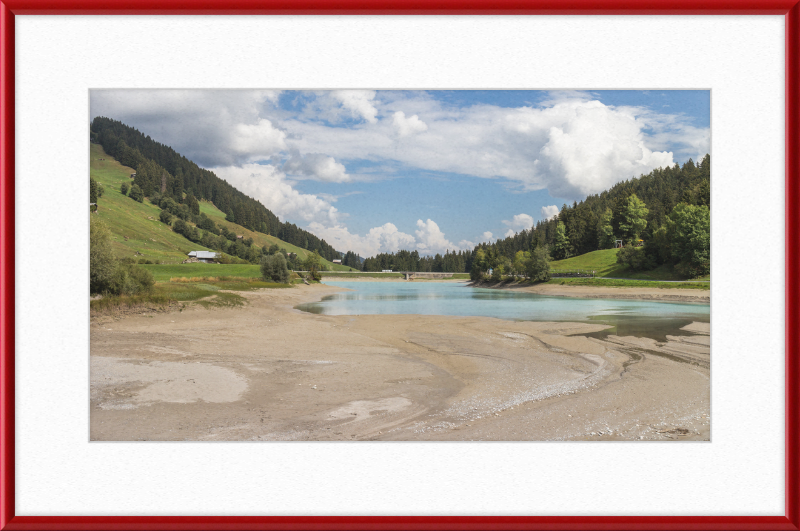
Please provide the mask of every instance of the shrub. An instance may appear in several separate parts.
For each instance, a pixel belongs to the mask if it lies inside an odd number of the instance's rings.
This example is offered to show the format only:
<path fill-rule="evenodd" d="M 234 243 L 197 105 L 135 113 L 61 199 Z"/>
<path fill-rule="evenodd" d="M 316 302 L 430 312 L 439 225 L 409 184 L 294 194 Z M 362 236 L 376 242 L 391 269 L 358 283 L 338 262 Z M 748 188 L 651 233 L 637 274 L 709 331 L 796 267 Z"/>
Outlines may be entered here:
<path fill-rule="evenodd" d="M 177 233 L 180 234 L 189 240 L 193 242 L 198 242 L 202 240 L 202 236 L 201 232 L 197 230 L 197 228 L 190 225 L 185 222 L 181 218 L 176 219 L 172 227 L 172 230 Z"/>
<path fill-rule="evenodd" d="M 697 206 L 680 203 L 673 210 L 667 218 L 667 233 L 671 241 L 671 250 L 673 258 L 679 262 L 676 268 L 678 272 L 692 278 L 710 273 L 710 209 L 706 206 Z"/>
<path fill-rule="evenodd" d="M 687 261 L 681 261 L 674 266 L 675 271 L 679 274 L 688 278 L 695 278 L 709 274 L 710 270 L 710 260 L 706 260 L 704 261 L 699 261 L 695 262 Z"/>
<path fill-rule="evenodd" d="M 159 216 L 160 221 L 168 225 L 171 223 L 172 219 L 172 215 L 166 210 L 162 210 Z"/>
<path fill-rule="evenodd" d="M 133 264 L 126 264 L 118 263 L 114 273 L 113 280 L 107 292 L 114 295 L 135 295 L 150 292 L 154 284 L 154 279 L 152 274 L 148 271 Z"/>
<path fill-rule="evenodd" d="M 618 264 L 625 265 L 632 271 L 641 271 L 653 269 L 656 265 L 655 260 L 645 252 L 644 248 L 640 247 L 634 247 L 630 244 L 618 250 L 616 260 Z"/>
<path fill-rule="evenodd" d="M 204 214 L 201 214 L 197 223 L 198 228 L 199 228 L 212 233 L 219 234 L 219 231 L 216 227 L 215 223 Z"/>
<path fill-rule="evenodd" d="M 138 202 L 142 203 L 144 198 L 144 194 L 142 190 L 138 185 L 134 184 L 131 188 L 128 196 L 132 199 Z"/>
<path fill-rule="evenodd" d="M 127 196 L 130 187 L 127 183 L 123 183 L 120 188 L 122 194 Z"/>
<path fill-rule="evenodd" d="M 492 270 L 491 276 L 491 280 L 495 281 L 499 281 L 502 280 L 502 277 L 504 273 L 503 267 L 501 264 L 497 264 Z"/>
<path fill-rule="evenodd" d="M 133 264 L 133 260 L 129 258 L 118 260 L 114 257 L 111 246 L 110 231 L 102 222 L 92 217 L 90 227 L 90 294 L 134 295 L 150 291 L 154 283 L 154 278 L 150 272 Z"/>
<path fill-rule="evenodd" d="M 547 246 L 539 246 L 532 251 L 530 258 L 526 261 L 525 268 L 525 274 L 532 280 L 542 282 L 548 282 L 551 278 L 551 269 L 549 253 Z"/>
<path fill-rule="evenodd" d="M 90 293 L 94 294 L 107 292 L 112 284 L 117 264 L 111 245 L 111 233 L 105 224 L 92 215 L 90 225 Z"/>
<path fill-rule="evenodd" d="M 99 196 L 98 190 L 100 185 L 94 179 L 90 177 L 90 203 L 96 203 Z"/>
<path fill-rule="evenodd" d="M 290 275 L 284 256 L 279 253 L 274 255 L 262 257 L 260 265 L 262 276 L 265 280 L 271 280 L 275 282 L 288 283 Z"/>

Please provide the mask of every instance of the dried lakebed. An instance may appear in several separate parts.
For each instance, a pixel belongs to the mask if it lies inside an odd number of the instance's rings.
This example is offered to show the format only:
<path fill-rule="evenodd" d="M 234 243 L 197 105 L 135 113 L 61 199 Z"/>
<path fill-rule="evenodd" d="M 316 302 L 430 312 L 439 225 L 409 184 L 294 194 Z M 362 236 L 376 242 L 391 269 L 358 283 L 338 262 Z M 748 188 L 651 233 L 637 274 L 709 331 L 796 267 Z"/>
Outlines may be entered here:
<path fill-rule="evenodd" d="M 528 321 L 488 317 L 408 314 L 378 315 L 332 315 L 308 313 L 295 308 L 330 296 L 351 293 L 340 287 L 318 285 L 244 293 L 250 304 L 243 309 L 190 309 L 177 313 L 128 316 L 118 321 L 95 320 L 91 326 L 91 404 L 90 435 L 92 440 L 705 440 L 710 440 L 709 326 L 706 309 L 674 311 L 664 326 L 648 327 L 640 321 L 628 331 L 619 310 L 576 321 L 563 320 L 551 310 L 551 321 Z"/>

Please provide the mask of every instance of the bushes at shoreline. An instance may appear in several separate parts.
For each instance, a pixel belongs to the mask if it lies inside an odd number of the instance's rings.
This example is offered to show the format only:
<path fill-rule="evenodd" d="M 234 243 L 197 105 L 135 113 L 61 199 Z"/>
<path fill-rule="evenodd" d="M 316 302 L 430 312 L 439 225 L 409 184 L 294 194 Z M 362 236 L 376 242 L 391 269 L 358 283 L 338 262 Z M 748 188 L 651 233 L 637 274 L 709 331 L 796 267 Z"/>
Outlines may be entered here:
<path fill-rule="evenodd" d="M 113 253 L 110 231 L 104 223 L 93 216 L 90 222 L 90 294 L 119 295 L 139 295 L 150 291 L 155 283 L 153 276 L 150 272 L 131 263 L 124 263 L 116 259 Z"/>

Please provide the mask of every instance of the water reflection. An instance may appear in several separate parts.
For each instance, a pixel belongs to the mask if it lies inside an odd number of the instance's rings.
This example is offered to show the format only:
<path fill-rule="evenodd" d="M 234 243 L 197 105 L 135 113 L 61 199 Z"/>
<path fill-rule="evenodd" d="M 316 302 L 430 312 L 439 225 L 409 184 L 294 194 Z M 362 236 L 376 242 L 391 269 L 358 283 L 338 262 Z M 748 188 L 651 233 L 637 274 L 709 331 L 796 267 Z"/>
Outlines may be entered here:
<path fill-rule="evenodd" d="M 500 319 L 596 322 L 612 325 L 612 329 L 598 333 L 597 337 L 604 337 L 610 334 L 650 337 L 664 342 L 666 335 L 684 335 L 679 329 L 692 321 L 709 322 L 709 304 L 699 304 L 603 299 L 586 299 L 545 296 L 508 290 L 494 290 L 468 287 L 463 283 L 432 283 L 327 281 L 324 283 L 354 290 L 327 296 L 322 301 L 296 306 L 301 310 L 317 314 L 341 315 L 376 314 L 409 314 L 495 317 Z"/>

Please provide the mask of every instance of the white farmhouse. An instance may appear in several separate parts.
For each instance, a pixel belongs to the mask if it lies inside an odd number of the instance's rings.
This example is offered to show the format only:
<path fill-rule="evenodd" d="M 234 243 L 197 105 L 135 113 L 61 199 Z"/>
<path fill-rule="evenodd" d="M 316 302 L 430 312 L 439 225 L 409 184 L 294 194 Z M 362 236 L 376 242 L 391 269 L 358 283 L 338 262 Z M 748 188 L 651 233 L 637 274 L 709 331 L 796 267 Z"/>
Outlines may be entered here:
<path fill-rule="evenodd" d="M 216 253 L 209 251 L 193 251 L 187 254 L 189 257 L 196 258 L 201 262 L 207 262 L 212 261 L 216 259 Z"/>

